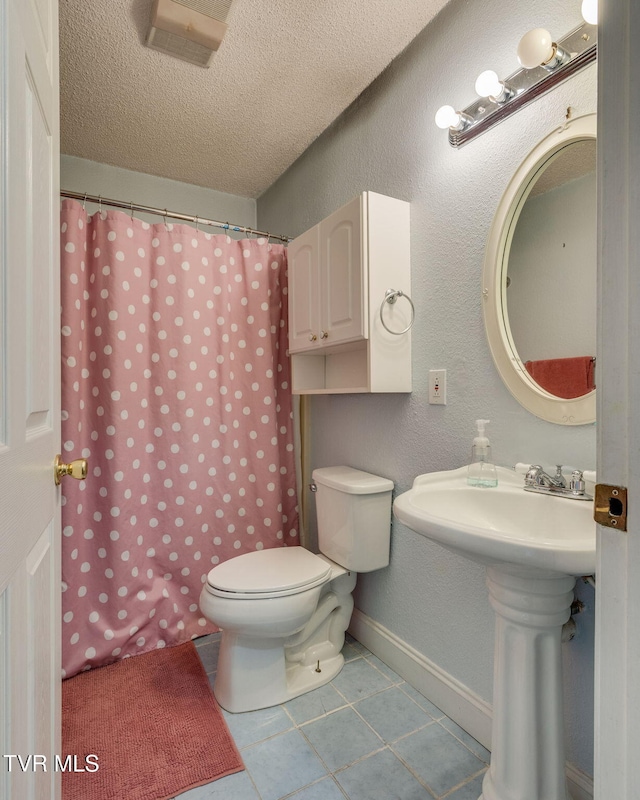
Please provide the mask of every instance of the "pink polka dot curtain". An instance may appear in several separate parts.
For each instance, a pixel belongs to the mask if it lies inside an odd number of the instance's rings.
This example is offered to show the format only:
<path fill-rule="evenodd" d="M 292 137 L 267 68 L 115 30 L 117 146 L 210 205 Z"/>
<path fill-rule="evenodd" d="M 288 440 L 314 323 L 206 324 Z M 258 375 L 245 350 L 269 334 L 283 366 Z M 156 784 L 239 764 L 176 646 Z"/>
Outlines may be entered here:
<path fill-rule="evenodd" d="M 88 457 L 90 474 L 82 484 L 67 478 L 63 484 L 63 664 L 65 676 L 148 650 L 173 645 L 216 629 L 201 616 L 197 600 L 208 571 L 214 565 L 243 552 L 298 543 L 291 400 L 287 342 L 286 249 L 262 239 L 237 241 L 182 225 L 147 224 L 115 210 L 87 216 L 80 203 L 62 201 L 62 436 L 65 457 Z"/>

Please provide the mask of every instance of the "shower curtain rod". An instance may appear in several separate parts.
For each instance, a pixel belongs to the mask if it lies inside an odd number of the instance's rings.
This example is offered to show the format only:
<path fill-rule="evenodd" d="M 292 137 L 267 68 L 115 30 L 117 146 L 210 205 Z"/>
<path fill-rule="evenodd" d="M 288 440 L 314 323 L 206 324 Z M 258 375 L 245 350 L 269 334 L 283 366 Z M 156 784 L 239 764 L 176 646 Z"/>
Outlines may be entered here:
<path fill-rule="evenodd" d="M 120 201 L 93 195 L 65 190 L 60 190 L 60 196 L 68 198 L 78 200 L 84 203 L 89 202 L 129 210 L 133 213 L 135 211 L 157 215 L 165 218 L 170 218 L 192 223 L 221 228 L 228 231 L 240 232 L 277 240 L 287 243 L 292 240 L 289 236 L 277 235 L 243 226 L 239 226 L 194 216 L 129 202 Z"/>

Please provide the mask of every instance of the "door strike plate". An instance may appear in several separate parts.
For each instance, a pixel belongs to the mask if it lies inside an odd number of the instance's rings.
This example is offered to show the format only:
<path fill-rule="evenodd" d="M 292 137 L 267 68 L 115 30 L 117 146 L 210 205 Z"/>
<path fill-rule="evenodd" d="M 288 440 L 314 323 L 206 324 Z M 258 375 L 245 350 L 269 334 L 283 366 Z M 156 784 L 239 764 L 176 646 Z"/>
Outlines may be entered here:
<path fill-rule="evenodd" d="M 625 487 L 602 484 L 596 484 L 595 489 L 594 518 L 597 523 L 601 525 L 618 529 L 618 530 L 627 531 L 627 488 Z"/>

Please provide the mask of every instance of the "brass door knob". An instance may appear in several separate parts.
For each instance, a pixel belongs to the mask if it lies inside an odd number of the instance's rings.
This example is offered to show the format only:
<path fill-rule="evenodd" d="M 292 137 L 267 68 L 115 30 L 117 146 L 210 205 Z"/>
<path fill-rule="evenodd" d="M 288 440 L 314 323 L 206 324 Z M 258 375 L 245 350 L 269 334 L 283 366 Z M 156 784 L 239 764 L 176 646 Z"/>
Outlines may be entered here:
<path fill-rule="evenodd" d="M 54 466 L 54 480 L 56 485 L 59 485 L 63 477 L 69 475 L 77 480 L 85 480 L 88 473 L 88 464 L 87 460 L 83 458 L 74 460 L 68 464 L 63 463 L 61 455 L 58 454 L 55 459 Z"/>

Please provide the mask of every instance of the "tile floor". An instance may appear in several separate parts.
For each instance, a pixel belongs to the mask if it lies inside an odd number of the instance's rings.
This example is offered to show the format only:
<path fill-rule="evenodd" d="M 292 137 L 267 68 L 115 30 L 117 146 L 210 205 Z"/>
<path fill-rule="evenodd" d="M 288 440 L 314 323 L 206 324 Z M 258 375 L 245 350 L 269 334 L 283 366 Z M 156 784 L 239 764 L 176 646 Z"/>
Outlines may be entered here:
<path fill-rule="evenodd" d="M 349 636 L 343 651 L 346 663 L 340 674 L 329 684 L 277 707 L 243 714 L 224 714 L 247 770 L 177 795 L 177 800 L 352 800 L 477 800 L 489 759 L 488 751 L 354 639 Z M 219 642 L 219 633 L 196 641 L 198 652 L 213 685 Z"/>

